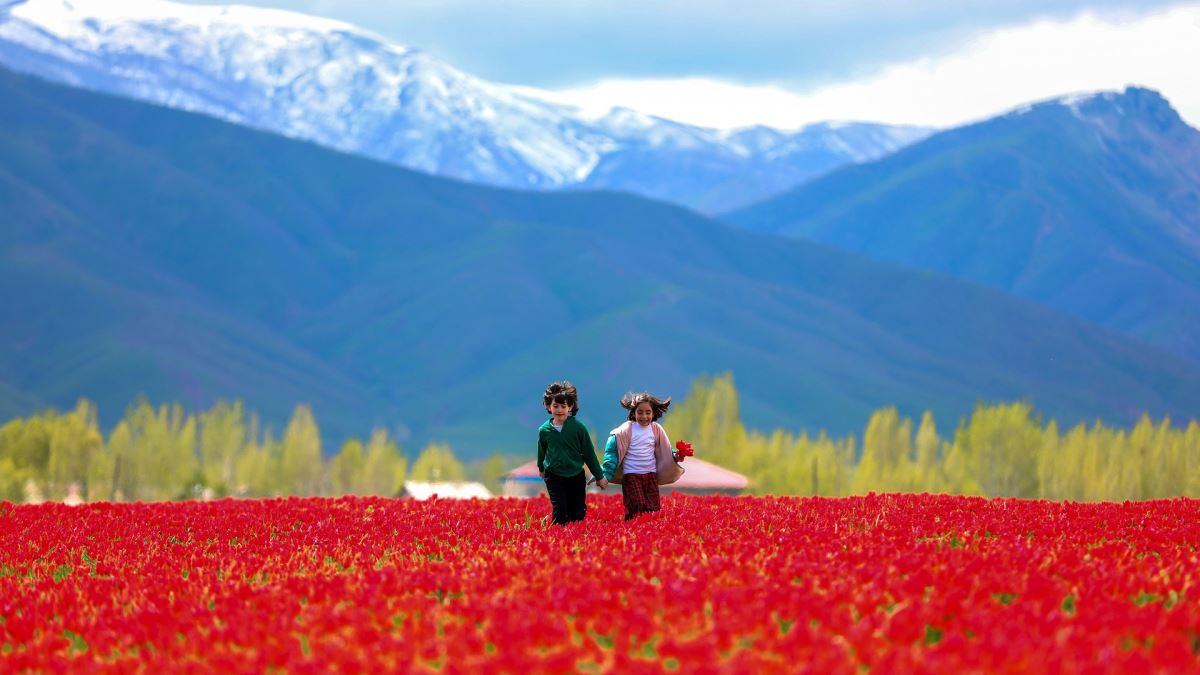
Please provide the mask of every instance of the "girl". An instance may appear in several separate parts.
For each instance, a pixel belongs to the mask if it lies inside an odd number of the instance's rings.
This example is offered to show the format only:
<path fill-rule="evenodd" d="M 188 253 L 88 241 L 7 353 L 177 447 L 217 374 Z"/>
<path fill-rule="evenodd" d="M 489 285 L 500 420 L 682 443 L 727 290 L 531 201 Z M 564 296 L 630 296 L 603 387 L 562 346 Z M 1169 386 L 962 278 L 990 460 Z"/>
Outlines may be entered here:
<path fill-rule="evenodd" d="M 625 521 L 642 513 L 658 511 L 660 507 L 659 485 L 674 483 L 683 473 L 683 468 L 676 462 L 669 439 L 658 421 L 666 412 L 671 402 L 670 398 L 663 400 L 644 392 L 636 394 L 627 394 L 619 404 L 628 411 L 628 421 L 611 431 L 606 446 L 601 468 L 604 478 L 613 483 L 621 484 L 625 509 Z"/>

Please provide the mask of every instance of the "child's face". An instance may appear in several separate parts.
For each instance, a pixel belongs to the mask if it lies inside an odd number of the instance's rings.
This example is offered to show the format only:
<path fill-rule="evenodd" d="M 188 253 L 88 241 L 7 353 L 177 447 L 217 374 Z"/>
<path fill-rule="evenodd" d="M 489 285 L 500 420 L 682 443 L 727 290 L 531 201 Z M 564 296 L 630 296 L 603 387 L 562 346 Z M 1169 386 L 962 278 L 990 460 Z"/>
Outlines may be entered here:
<path fill-rule="evenodd" d="M 561 424 L 569 414 L 571 407 L 569 403 L 556 401 L 552 401 L 550 405 L 547 409 L 557 422 Z"/>
<path fill-rule="evenodd" d="M 653 413 L 652 406 L 647 402 L 642 402 L 637 405 L 634 412 L 634 419 L 642 426 L 648 426 L 653 420 Z"/>

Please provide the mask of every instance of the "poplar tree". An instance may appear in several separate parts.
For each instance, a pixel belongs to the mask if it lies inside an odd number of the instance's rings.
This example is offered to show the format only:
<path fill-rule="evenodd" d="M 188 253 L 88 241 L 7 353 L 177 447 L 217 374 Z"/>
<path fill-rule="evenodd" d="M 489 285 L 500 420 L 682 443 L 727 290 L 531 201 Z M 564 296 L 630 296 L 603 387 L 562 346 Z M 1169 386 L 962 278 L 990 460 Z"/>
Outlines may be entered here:
<path fill-rule="evenodd" d="M 161 405 L 157 411 L 143 398 L 128 410 L 125 418 L 119 423 L 110 436 L 109 445 L 112 456 L 112 498 L 119 500 L 154 500 L 177 499 L 192 494 L 190 482 L 196 472 L 195 442 L 196 430 L 194 417 L 184 414 L 180 405 Z"/>
<path fill-rule="evenodd" d="M 389 438 L 386 429 L 377 428 L 372 433 L 365 450 L 363 484 L 364 494 L 383 496 L 388 497 L 397 495 L 402 487 L 406 477 L 407 459 L 401 452 L 397 444 Z M 456 478 L 448 478 L 443 480 L 462 480 L 462 467 L 459 463 Z M 451 451 L 448 457 L 458 464 Z"/>
<path fill-rule="evenodd" d="M 54 416 L 51 411 L 43 415 L 36 415 L 26 420 L 16 419 L 10 421 L 0 428 L 0 498 L 20 503 L 25 497 L 25 487 L 27 483 L 42 484 L 45 480 L 45 469 L 49 454 L 51 430 L 45 418 Z"/>
<path fill-rule="evenodd" d="M 77 486 L 81 497 L 86 497 L 90 469 L 93 459 L 103 452 L 103 439 L 100 433 L 94 404 L 86 400 L 80 400 L 71 412 L 55 417 L 50 427 L 49 447 L 47 455 L 45 496 L 49 499 L 60 500 L 67 496 L 71 485 Z"/>
<path fill-rule="evenodd" d="M 916 436 L 915 448 L 916 458 L 912 488 L 914 491 L 930 493 L 945 491 L 945 481 L 942 469 L 942 442 L 938 435 L 935 420 L 931 411 L 926 410 L 923 414 Z"/>
<path fill-rule="evenodd" d="M 493 453 L 483 464 L 480 470 L 480 478 L 485 487 L 494 495 L 501 495 L 503 488 L 502 484 L 503 478 L 507 471 L 508 464 L 503 456 L 498 453 Z"/>
<path fill-rule="evenodd" d="M 1038 463 L 1038 474 L 1039 478 L 1038 497 L 1043 498 L 1056 499 L 1052 495 L 1065 493 L 1065 488 L 1059 475 L 1063 452 L 1062 446 L 1058 431 L 1058 426 L 1056 420 L 1051 420 L 1042 434 L 1042 445 Z"/>
<path fill-rule="evenodd" d="M 855 472 L 853 491 L 859 494 L 874 490 L 883 491 L 897 491 L 907 489 L 913 483 L 912 424 L 910 419 L 901 417 L 895 407 L 887 407 L 872 414 L 863 437 L 862 456 Z"/>
<path fill-rule="evenodd" d="M 428 445 L 421 451 L 413 465 L 410 475 L 410 480 L 424 482 L 444 482 L 463 481 L 465 474 L 465 469 L 448 445 L 440 443 L 433 443 Z"/>
<path fill-rule="evenodd" d="M 279 444 L 274 438 L 269 428 L 265 433 L 261 442 L 253 443 L 246 447 L 236 463 L 235 472 L 235 486 L 233 494 L 246 497 L 269 497 L 290 494 L 285 488 L 285 484 L 281 476 Z"/>
<path fill-rule="evenodd" d="M 321 451 L 321 441 L 317 425 L 309 405 L 297 405 L 282 439 L 279 467 L 282 493 L 288 495 L 311 496 L 320 494 L 321 482 L 323 470 Z"/>
<path fill-rule="evenodd" d="M 1187 480 L 1184 494 L 1193 497 L 1200 497 L 1200 424 L 1195 421 L 1190 421 L 1179 442 L 1184 458 L 1183 463 Z"/>
<path fill-rule="evenodd" d="M 1035 497 L 1038 486 L 1038 461 L 1042 438 L 1042 426 L 1032 417 L 1030 404 L 1023 402 L 993 406 L 977 405 L 968 424 L 960 428 L 955 437 L 955 449 L 963 462 L 964 475 L 988 496 Z"/>
<path fill-rule="evenodd" d="M 748 475 L 753 472 L 754 464 L 751 451 L 747 446 L 747 434 L 740 418 L 740 405 L 738 395 L 731 372 L 714 378 L 703 376 L 696 379 L 686 397 L 680 404 L 674 404 L 664 424 L 672 438 L 687 440 L 693 444 L 697 456 Z"/>
<path fill-rule="evenodd" d="M 363 444 L 356 438 L 351 438 L 344 443 L 337 455 L 330 460 L 329 471 L 333 496 L 341 496 L 351 494 L 360 494 L 364 463 Z"/>
<path fill-rule="evenodd" d="M 245 411 L 241 401 L 232 402 L 219 401 L 209 410 L 199 415 L 200 442 L 200 465 L 204 486 L 210 488 L 215 496 L 225 496 L 231 493 L 235 484 L 237 461 L 249 442 Z"/>

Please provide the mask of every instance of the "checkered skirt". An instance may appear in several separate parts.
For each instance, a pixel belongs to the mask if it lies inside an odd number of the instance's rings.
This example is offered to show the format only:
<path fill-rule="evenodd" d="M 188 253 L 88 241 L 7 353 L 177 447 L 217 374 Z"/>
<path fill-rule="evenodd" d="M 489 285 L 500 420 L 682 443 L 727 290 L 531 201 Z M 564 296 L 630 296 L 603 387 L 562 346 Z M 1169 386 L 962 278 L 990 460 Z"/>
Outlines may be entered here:
<path fill-rule="evenodd" d="M 660 510 L 660 496 L 657 473 L 642 473 L 638 474 L 624 474 L 622 478 L 622 491 L 626 521 L 640 514 Z"/>

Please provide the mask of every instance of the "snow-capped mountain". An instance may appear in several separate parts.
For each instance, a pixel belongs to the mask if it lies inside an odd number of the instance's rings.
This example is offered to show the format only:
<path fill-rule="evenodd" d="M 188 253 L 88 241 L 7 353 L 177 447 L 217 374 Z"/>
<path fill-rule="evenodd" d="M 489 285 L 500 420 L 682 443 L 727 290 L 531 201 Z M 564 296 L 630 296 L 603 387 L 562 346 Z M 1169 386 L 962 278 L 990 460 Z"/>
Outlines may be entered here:
<path fill-rule="evenodd" d="M 594 120 L 575 108 L 545 99 L 529 88 L 498 85 L 472 77 L 425 54 L 346 23 L 283 11 L 241 6 L 196 6 L 158 0 L 0 0 L 0 64 L 51 80 L 197 112 L 443 176 L 510 187 L 550 189 L 573 186 L 622 188 L 712 211 L 725 210 L 781 190 L 838 165 L 876 158 L 927 135 L 926 129 L 867 124 L 814 125 L 793 133 L 764 128 L 727 131 L 696 127 L 620 109 Z"/>

